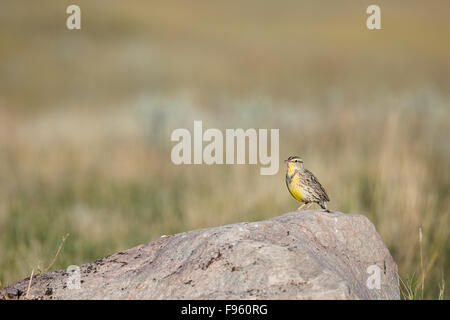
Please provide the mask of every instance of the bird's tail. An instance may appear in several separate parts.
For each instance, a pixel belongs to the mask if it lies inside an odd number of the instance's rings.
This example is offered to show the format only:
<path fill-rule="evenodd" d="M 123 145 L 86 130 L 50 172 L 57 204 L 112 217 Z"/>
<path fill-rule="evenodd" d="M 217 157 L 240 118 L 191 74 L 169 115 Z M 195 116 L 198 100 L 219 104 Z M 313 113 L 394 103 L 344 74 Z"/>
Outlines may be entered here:
<path fill-rule="evenodd" d="M 320 202 L 319 203 L 320 206 L 324 211 L 329 212 L 330 212 L 327 207 L 326 202 L 322 201 Z"/>

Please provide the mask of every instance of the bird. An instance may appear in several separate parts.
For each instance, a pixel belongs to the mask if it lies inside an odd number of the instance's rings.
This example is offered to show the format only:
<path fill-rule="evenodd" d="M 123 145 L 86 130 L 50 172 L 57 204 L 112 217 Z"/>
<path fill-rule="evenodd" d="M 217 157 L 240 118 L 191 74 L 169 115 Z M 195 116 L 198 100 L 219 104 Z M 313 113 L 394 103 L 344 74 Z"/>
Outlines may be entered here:
<path fill-rule="evenodd" d="M 307 204 L 306 211 L 313 203 L 317 203 L 325 212 L 330 212 L 327 207 L 326 202 L 330 201 L 328 196 L 324 188 L 312 172 L 311 172 L 303 166 L 303 159 L 297 156 L 291 156 L 284 162 L 287 164 L 286 183 L 288 190 L 295 199 L 304 203 L 296 210 L 300 211 Z"/>

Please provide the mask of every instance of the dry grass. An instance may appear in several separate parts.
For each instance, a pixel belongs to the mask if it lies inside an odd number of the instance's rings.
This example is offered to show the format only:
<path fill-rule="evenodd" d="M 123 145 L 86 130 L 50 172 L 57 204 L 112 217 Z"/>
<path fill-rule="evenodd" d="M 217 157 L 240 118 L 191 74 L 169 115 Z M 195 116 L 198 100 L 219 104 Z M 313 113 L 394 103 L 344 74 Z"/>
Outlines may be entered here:
<path fill-rule="evenodd" d="M 230 128 L 280 128 L 280 158 L 297 153 L 324 184 L 331 198 L 330 209 L 368 215 L 398 263 L 406 298 L 448 298 L 445 279 L 449 278 L 450 168 L 449 88 L 450 83 L 448 31 L 447 2 L 425 5 L 417 1 L 382 1 L 383 31 L 369 34 L 361 20 L 367 4 L 354 7 L 351 2 L 327 2 L 327 7 L 289 0 L 282 6 L 274 2 L 221 2 L 175 3 L 163 1 L 141 2 L 127 6 L 119 2 L 107 7 L 81 0 L 84 23 L 81 33 L 64 30 L 65 2 L 58 1 L 24 6 L 20 1 L 4 1 L 0 6 L 0 43 L 5 50 L 0 51 L 0 281 L 5 284 L 27 277 L 38 261 L 51 261 L 62 234 L 72 234 L 52 268 L 78 264 L 172 233 L 240 221 L 263 219 L 295 209 L 297 205 L 285 190 L 283 166 L 276 176 L 260 176 L 258 166 L 174 166 L 170 160 L 170 132 L 177 127 L 192 128 L 194 118 L 202 120 L 205 127 Z"/>

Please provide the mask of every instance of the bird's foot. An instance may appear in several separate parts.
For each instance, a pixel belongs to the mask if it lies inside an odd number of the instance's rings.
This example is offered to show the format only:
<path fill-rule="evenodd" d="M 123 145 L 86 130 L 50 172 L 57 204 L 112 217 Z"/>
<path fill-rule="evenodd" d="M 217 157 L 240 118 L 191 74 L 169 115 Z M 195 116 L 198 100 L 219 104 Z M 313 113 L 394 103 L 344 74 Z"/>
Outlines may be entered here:
<path fill-rule="evenodd" d="M 308 209 L 312 204 L 313 203 L 306 203 L 308 202 L 304 203 L 296 210 L 299 211 L 304 211 Z"/>

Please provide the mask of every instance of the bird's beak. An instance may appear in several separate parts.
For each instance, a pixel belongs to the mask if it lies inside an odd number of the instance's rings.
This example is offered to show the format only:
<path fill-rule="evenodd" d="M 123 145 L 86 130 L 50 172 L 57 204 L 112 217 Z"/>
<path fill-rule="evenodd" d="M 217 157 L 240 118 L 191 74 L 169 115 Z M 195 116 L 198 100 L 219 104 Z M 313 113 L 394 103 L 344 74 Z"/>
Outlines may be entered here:
<path fill-rule="evenodd" d="M 284 160 L 285 163 L 289 162 L 287 161 L 289 160 Z"/>

